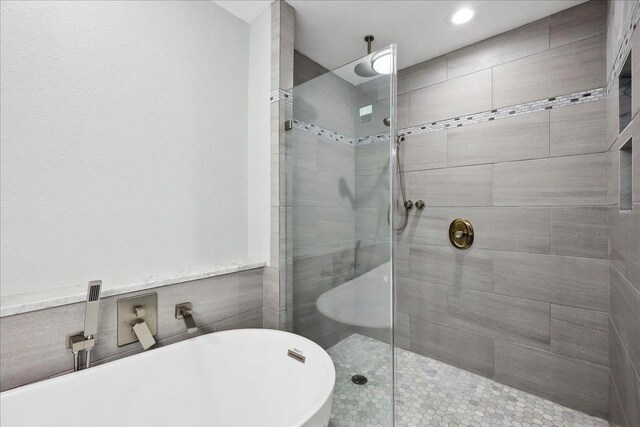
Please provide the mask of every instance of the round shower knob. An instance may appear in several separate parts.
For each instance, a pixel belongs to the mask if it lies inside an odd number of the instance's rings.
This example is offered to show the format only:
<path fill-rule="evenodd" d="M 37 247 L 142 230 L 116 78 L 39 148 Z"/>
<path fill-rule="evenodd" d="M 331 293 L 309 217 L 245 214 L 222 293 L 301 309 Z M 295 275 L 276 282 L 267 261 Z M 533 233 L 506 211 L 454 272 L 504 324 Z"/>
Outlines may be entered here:
<path fill-rule="evenodd" d="M 458 218 L 453 220 L 449 228 L 449 237 L 450 241 L 455 248 L 460 249 L 468 249 L 472 245 L 474 238 L 474 231 L 473 227 L 470 222 L 466 219 L 462 218 Z"/>
<path fill-rule="evenodd" d="M 415 202 L 415 207 L 420 210 L 422 210 L 425 206 L 425 202 L 423 200 L 419 200 Z"/>

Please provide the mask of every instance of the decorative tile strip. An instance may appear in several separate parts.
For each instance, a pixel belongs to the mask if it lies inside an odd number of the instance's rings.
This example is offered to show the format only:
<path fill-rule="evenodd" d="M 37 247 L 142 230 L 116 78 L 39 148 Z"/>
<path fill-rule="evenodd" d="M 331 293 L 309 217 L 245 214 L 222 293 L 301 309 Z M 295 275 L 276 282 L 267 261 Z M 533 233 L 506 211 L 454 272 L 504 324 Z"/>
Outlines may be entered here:
<path fill-rule="evenodd" d="M 332 131 L 313 124 L 309 124 L 305 122 L 298 120 L 293 120 L 293 127 L 300 130 L 309 132 L 319 136 L 321 136 L 340 142 L 350 145 L 355 145 L 355 139 Z"/>
<path fill-rule="evenodd" d="M 606 89 L 604 87 L 596 89 L 543 99 L 521 104 L 486 111 L 478 113 L 410 127 L 398 130 L 398 134 L 412 135 L 449 129 L 487 122 L 521 115 L 546 110 L 600 100 L 606 98 Z M 357 145 L 366 144 L 388 137 L 387 133 L 358 138 L 356 142 Z"/>
<path fill-rule="evenodd" d="M 595 89 L 547 98 L 517 105 L 499 108 L 464 116 L 457 117 L 405 128 L 398 130 L 398 134 L 413 135 L 456 128 L 512 117 L 535 112 L 554 109 L 600 100 L 606 98 L 606 89 L 602 87 Z M 294 128 L 309 132 L 351 145 L 363 145 L 389 138 L 388 132 L 357 138 L 343 135 L 325 128 L 298 120 L 294 120 Z"/>
<path fill-rule="evenodd" d="M 607 80 L 607 90 L 610 90 L 614 81 L 618 76 L 620 71 L 624 64 L 632 45 L 632 39 L 633 33 L 640 20 L 640 0 L 635 3 L 634 11 L 630 14 L 631 18 L 628 22 L 622 23 L 625 27 L 625 32 L 623 36 L 621 45 L 620 46 L 612 68 L 609 72 Z"/>
<path fill-rule="evenodd" d="M 282 89 L 278 90 L 276 90 L 271 92 L 270 97 L 270 101 L 271 103 L 279 101 L 280 99 L 284 99 L 286 103 L 291 103 L 293 98 L 292 93 L 289 91 Z"/>

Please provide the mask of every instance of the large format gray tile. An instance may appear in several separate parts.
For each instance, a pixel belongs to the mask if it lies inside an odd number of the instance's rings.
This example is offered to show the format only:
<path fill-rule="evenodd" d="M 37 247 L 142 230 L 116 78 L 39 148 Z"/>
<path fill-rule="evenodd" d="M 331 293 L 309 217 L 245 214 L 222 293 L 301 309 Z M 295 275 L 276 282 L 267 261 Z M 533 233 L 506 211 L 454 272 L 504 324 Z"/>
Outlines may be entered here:
<path fill-rule="evenodd" d="M 437 208 L 427 207 L 421 211 L 412 213 L 407 226 L 404 231 L 398 234 L 398 240 L 403 242 L 449 246 L 448 227 L 454 219 L 461 217 L 468 219 L 472 224 L 476 233 L 474 240 L 473 247 L 483 249 L 510 250 L 540 253 L 549 253 L 549 208 L 530 207 L 526 208 L 514 207 L 493 207 L 479 208 L 475 207 Z M 528 224 L 524 229 L 521 224 Z"/>
<path fill-rule="evenodd" d="M 242 313 L 214 323 L 214 330 L 217 332 L 227 330 L 251 328 L 262 328 L 263 324 L 263 311 L 261 307 L 248 312 Z"/>
<path fill-rule="evenodd" d="M 609 427 L 629 427 L 626 421 L 622 408 L 618 393 L 616 389 L 612 378 L 610 378 L 609 395 L 610 395 L 609 422 Z"/>
<path fill-rule="evenodd" d="M 640 110 L 640 55 L 636 54 L 640 51 L 640 31 L 634 31 L 632 42 L 632 52 L 636 52 L 632 56 L 632 116 L 636 116 Z"/>
<path fill-rule="evenodd" d="M 394 336 L 394 346 L 400 348 L 407 350 L 410 350 L 410 316 L 395 309 L 395 321 L 393 330 Z"/>
<path fill-rule="evenodd" d="M 548 303 L 517 298 L 486 292 L 462 289 L 450 290 L 448 302 L 449 321 L 451 325 L 485 334 L 493 337 L 526 344 L 538 348 L 549 349 L 550 341 L 550 308 Z"/>
<path fill-rule="evenodd" d="M 382 172 L 378 166 L 378 151 L 376 145 L 374 144 L 357 145 L 354 150 L 355 166 L 355 175 L 372 175 Z"/>
<path fill-rule="evenodd" d="M 598 36 L 536 54 L 501 65 L 493 67 L 493 108 L 497 108 L 584 90 L 602 87 L 605 82 L 604 36 Z"/>
<path fill-rule="evenodd" d="M 608 349 L 609 317 L 607 313 L 558 305 L 551 304 L 551 351 L 578 359 L 596 363 L 604 366 L 608 366 L 609 347 Z"/>
<path fill-rule="evenodd" d="M 297 207 L 292 209 L 292 226 L 293 224 L 292 240 L 294 248 L 301 246 L 312 245 L 318 243 L 318 228 L 317 207 Z"/>
<path fill-rule="evenodd" d="M 619 172 L 620 158 L 618 150 L 612 147 L 608 153 L 606 153 L 607 159 L 607 205 L 619 205 Z"/>
<path fill-rule="evenodd" d="M 389 262 L 390 258 L 390 245 L 388 241 L 359 241 L 356 245 L 355 258 L 356 256 L 355 264 L 356 274 L 363 274 L 385 263 Z"/>
<path fill-rule="evenodd" d="M 350 177 L 353 175 L 355 160 L 355 151 L 353 146 L 335 141 L 326 137 L 319 136 L 317 143 L 318 171 L 324 171 L 333 172 L 341 176 Z"/>
<path fill-rule="evenodd" d="M 1 335 L 0 344 L 0 386 L 3 391 L 46 378 L 73 369 L 72 352 L 65 347 L 67 336 L 83 331 L 84 304 L 72 304 L 55 308 L 0 318 L 0 331 Z M 106 317 L 103 309 L 100 314 L 101 325 Z M 98 342 L 104 338 L 100 332 L 96 338 Z"/>
<path fill-rule="evenodd" d="M 263 297 L 262 268 L 244 272 L 220 276 L 105 298 L 100 301 L 100 318 L 93 358 L 96 362 L 141 348 L 138 342 L 121 347 L 117 347 L 117 299 L 156 292 L 158 296 L 158 341 L 181 335 L 183 339 L 190 337 L 186 332 L 183 321 L 174 317 L 175 304 L 186 301 L 192 301 L 195 321 L 202 326 L 210 325 L 262 307 Z M 85 304 L 79 303 L 12 316 L 4 317 L 0 320 L 0 380 L 2 391 L 69 371 L 73 367 L 71 351 L 65 347 L 68 336 L 82 331 Z"/>
<path fill-rule="evenodd" d="M 610 317 L 629 356 L 631 363 L 635 367 L 636 372 L 640 373 L 640 291 L 633 287 L 629 282 L 614 266 L 610 266 L 610 278 L 611 282 L 610 299 L 611 304 L 610 309 Z"/>
<path fill-rule="evenodd" d="M 398 277 L 396 283 L 397 310 L 407 314 L 414 318 L 426 320 L 433 320 L 445 324 L 447 323 L 447 299 L 449 286 L 434 284 L 408 278 Z"/>
<path fill-rule="evenodd" d="M 355 200 L 353 171 L 350 173 L 343 173 L 332 171 L 312 171 L 304 169 L 294 169 L 293 174 L 292 181 L 293 200 L 292 205 L 296 207 L 311 207 L 315 206 L 334 207 L 350 207 L 354 206 Z"/>
<path fill-rule="evenodd" d="M 534 54 L 548 50 L 549 46 L 549 18 L 544 18 L 540 20 L 514 29 L 447 54 L 447 77 L 450 79 L 508 62 Z"/>
<path fill-rule="evenodd" d="M 275 311 L 280 311 L 280 273 L 278 268 L 269 267 L 265 267 L 263 274 L 263 307 L 267 307 Z"/>
<path fill-rule="evenodd" d="M 606 100 L 602 100 L 551 110 L 550 151 L 551 156 L 558 156 L 595 153 L 607 151 L 609 146 L 606 140 Z"/>
<path fill-rule="evenodd" d="M 501 294 L 564 305 L 601 311 L 608 311 L 609 282 L 607 260 L 547 255 L 500 252 L 494 252 L 494 292 Z"/>
<path fill-rule="evenodd" d="M 604 34 L 606 25 L 606 1 L 592 0 L 550 16 L 550 47 L 553 48 L 602 34 Z"/>
<path fill-rule="evenodd" d="M 294 86 L 297 86 L 328 72 L 328 70 L 295 49 L 294 54 Z"/>
<path fill-rule="evenodd" d="M 347 240 L 355 238 L 355 222 L 354 209 L 350 207 L 346 208 L 336 207 L 318 207 L 316 211 L 317 213 L 317 226 L 318 234 L 317 239 L 318 243 L 326 243 L 334 241 Z"/>
<path fill-rule="evenodd" d="M 606 112 L 607 116 L 606 135 L 606 139 L 608 144 L 612 146 L 619 134 L 619 98 L 618 94 L 619 90 L 618 79 L 613 79 L 612 85 L 608 89 L 606 101 Z"/>
<path fill-rule="evenodd" d="M 614 324 L 611 324 L 610 335 L 610 369 L 613 380 L 619 396 L 623 412 L 630 427 L 640 425 L 640 379 L 637 372 L 635 372 L 626 350 L 618 334 Z"/>
<path fill-rule="evenodd" d="M 411 318 L 411 351 L 426 356 L 436 359 L 460 368 L 488 377 L 493 377 L 493 339 L 467 330 L 463 330 L 428 321 Z"/>
<path fill-rule="evenodd" d="M 331 253 L 314 256 L 294 256 L 292 270 L 293 278 L 293 282 L 297 287 L 307 283 L 314 283 L 324 279 L 348 273 L 353 271 L 355 266 L 355 257 L 353 248 L 344 250 L 337 250 Z"/>
<path fill-rule="evenodd" d="M 299 120 L 325 128 L 344 135 L 355 136 L 355 122 L 357 110 L 355 103 L 353 86 L 333 73 L 327 73 L 294 88 L 293 95 L 295 102 L 295 107 L 293 111 L 293 118 Z"/>
<path fill-rule="evenodd" d="M 477 166 L 406 172 L 404 175 L 407 198 L 415 201 L 421 199 L 425 201 L 427 206 L 492 206 L 492 165 L 481 165 Z"/>
<path fill-rule="evenodd" d="M 401 165 L 404 171 L 411 171 L 429 169 L 443 168 L 447 167 L 447 131 L 439 131 L 413 135 L 407 135 L 404 142 L 401 143 L 400 148 Z"/>
<path fill-rule="evenodd" d="M 404 94 L 398 95 L 397 100 L 397 125 L 398 129 L 402 129 L 409 126 L 410 116 L 410 96 L 408 92 Z"/>
<path fill-rule="evenodd" d="M 608 369 L 603 366 L 575 359 L 545 351 L 531 348 L 500 340 L 496 340 L 494 345 L 495 355 L 495 379 L 500 382 L 546 398 L 572 408 L 597 416 L 606 418 L 608 410 Z"/>
<path fill-rule="evenodd" d="M 491 77 L 491 70 L 483 70 L 472 74 L 438 83 L 410 93 L 409 102 L 410 125 L 423 124 L 483 111 L 491 109 L 491 94 L 492 90 Z"/>
<path fill-rule="evenodd" d="M 270 309 L 266 307 L 263 307 L 263 328 L 267 329 L 271 329 L 280 330 L 280 312 Z"/>
<path fill-rule="evenodd" d="M 447 131 L 447 166 L 460 166 L 518 160 L 542 158 L 549 156 L 549 111 L 541 111 L 510 118 L 487 122 L 475 125 L 451 129 Z"/>
<path fill-rule="evenodd" d="M 606 259 L 608 250 L 607 219 L 607 209 L 603 207 L 552 207 L 550 211 L 551 241 L 551 254 Z"/>
<path fill-rule="evenodd" d="M 356 208 L 355 215 L 355 238 L 358 240 L 364 240 L 373 241 L 388 238 L 389 231 L 389 227 L 386 221 L 386 211 L 383 211 L 377 208 Z"/>
<path fill-rule="evenodd" d="M 492 255 L 490 251 L 472 248 L 464 251 L 458 250 L 450 246 L 411 245 L 409 251 L 409 273 L 411 278 L 432 283 L 479 290 L 491 291 L 493 287 L 493 272 Z"/>
<path fill-rule="evenodd" d="M 531 160 L 496 164 L 493 169 L 493 187 L 494 205 L 508 206 L 537 205 L 606 205 L 606 177 L 607 167 L 606 154 L 592 154 L 588 155 Z"/>
<path fill-rule="evenodd" d="M 318 166 L 318 151 L 317 136 L 313 133 L 294 128 L 291 132 L 290 136 L 292 140 L 292 148 L 293 164 L 294 168 L 300 168 L 304 169 L 317 170 Z"/>
<path fill-rule="evenodd" d="M 640 213 L 639 209 L 640 205 L 636 203 L 634 211 L 619 212 L 618 206 L 608 207 L 608 214 L 609 246 L 609 257 L 610 261 L 627 279 L 628 281 L 640 291 L 640 237 Z"/>
<path fill-rule="evenodd" d="M 388 175 L 384 174 L 374 174 L 376 175 L 355 176 L 355 208 L 374 208 L 385 209 L 389 206 L 390 200 Z"/>
<path fill-rule="evenodd" d="M 397 88 L 398 94 L 402 94 L 447 80 L 446 59 L 445 55 L 430 60 L 421 62 L 410 67 L 398 71 Z"/>

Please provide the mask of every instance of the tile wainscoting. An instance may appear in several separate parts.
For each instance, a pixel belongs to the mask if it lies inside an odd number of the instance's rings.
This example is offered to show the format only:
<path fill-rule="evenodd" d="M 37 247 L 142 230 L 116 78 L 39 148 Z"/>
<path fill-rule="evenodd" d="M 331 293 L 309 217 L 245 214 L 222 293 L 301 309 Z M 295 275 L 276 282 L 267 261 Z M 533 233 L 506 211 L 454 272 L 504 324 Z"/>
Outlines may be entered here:
<path fill-rule="evenodd" d="M 139 353 L 143 350 L 138 342 L 121 347 L 117 347 L 117 299 L 155 292 L 158 296 L 158 347 L 205 333 L 236 328 L 261 328 L 263 324 L 263 267 L 250 270 L 218 276 L 103 298 L 100 302 L 100 315 L 96 346 L 93 352 L 94 365 Z M 51 377 L 71 372 L 73 368 L 72 351 L 65 346 L 69 336 L 83 330 L 85 303 L 76 303 L 0 318 L 0 381 L 2 391 Z M 195 334 L 187 334 L 183 321 L 174 317 L 175 305 L 187 301 L 193 302 L 193 314 L 200 330 Z"/>

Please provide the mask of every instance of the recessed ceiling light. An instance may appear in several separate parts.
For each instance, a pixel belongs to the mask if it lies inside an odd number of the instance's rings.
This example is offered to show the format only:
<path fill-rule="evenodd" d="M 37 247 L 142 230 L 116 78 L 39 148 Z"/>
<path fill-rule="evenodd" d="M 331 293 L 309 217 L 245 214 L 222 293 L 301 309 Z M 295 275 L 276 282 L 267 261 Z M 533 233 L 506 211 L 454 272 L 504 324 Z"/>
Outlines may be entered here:
<path fill-rule="evenodd" d="M 452 15 L 450 19 L 451 23 L 456 25 L 460 25 L 469 22 L 473 18 L 474 14 L 473 10 L 465 7 L 458 10 Z"/>

